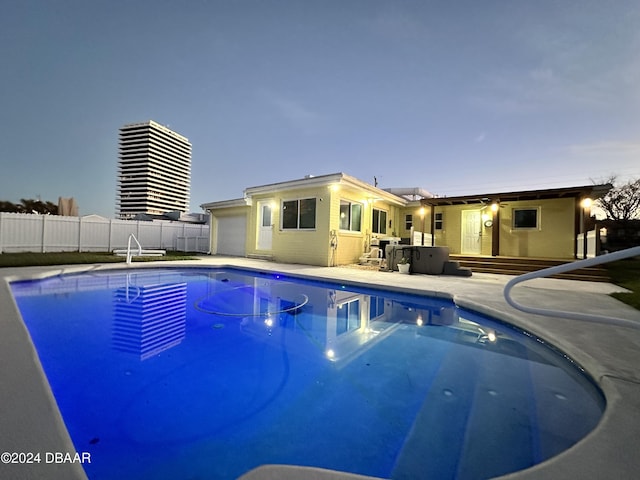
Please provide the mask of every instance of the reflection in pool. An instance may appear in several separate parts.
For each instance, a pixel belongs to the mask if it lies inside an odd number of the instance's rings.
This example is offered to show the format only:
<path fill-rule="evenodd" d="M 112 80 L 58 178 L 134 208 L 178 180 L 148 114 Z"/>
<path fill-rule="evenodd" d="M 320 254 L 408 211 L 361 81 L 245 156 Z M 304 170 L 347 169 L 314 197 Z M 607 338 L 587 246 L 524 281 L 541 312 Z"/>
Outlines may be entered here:
<path fill-rule="evenodd" d="M 387 478 L 486 478 L 526 468 L 567 449 L 595 427 L 605 406 L 600 392 L 571 362 L 536 339 L 481 315 L 458 308 L 446 300 L 232 269 L 146 269 L 53 277 L 42 281 L 13 282 L 13 291 L 77 450 L 91 452 L 92 464 L 84 466 L 90 478 L 234 478 L 259 465 L 270 463 L 309 465 Z"/>

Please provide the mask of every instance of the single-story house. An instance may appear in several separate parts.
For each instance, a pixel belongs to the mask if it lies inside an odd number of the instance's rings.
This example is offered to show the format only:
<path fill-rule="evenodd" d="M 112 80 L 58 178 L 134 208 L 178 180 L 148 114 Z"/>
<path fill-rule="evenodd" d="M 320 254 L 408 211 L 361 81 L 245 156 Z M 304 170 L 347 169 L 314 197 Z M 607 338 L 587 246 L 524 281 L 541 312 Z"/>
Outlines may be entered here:
<path fill-rule="evenodd" d="M 336 173 L 327 175 L 311 176 L 295 180 L 248 188 L 240 199 L 208 203 L 201 206 L 211 214 L 211 253 L 219 254 L 269 258 L 282 262 L 327 266 L 355 263 L 364 252 L 368 251 L 373 238 L 399 240 L 404 228 L 399 223 L 402 211 L 411 202 L 407 199 L 376 187 L 343 173 Z"/>
<path fill-rule="evenodd" d="M 272 259 L 280 262 L 327 266 L 355 263 L 375 243 L 421 243 L 427 245 L 448 246 L 451 254 L 560 258 L 565 259 L 575 258 L 577 233 L 583 232 L 588 208 L 584 199 L 595 199 L 604 194 L 612 186 L 601 185 L 454 197 L 434 197 L 426 191 L 418 188 L 382 189 L 343 173 L 335 173 L 246 188 L 243 198 L 207 203 L 200 206 L 211 215 L 211 253 Z"/>
<path fill-rule="evenodd" d="M 421 199 L 429 231 L 434 233 L 433 240 L 435 245 L 447 245 L 452 254 L 561 259 L 572 259 L 577 257 L 577 236 L 588 229 L 592 202 L 606 193 L 613 185 L 605 184 L 572 187 L 438 198 Z"/>

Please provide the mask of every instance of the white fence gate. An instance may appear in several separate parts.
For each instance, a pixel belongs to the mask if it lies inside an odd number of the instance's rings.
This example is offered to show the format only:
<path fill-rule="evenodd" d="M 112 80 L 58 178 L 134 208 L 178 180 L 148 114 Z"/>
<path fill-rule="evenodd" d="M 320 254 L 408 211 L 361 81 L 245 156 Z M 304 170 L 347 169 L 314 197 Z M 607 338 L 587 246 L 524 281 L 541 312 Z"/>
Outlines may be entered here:
<path fill-rule="evenodd" d="M 60 252 L 64 251 L 107 252 L 117 249 L 126 248 L 129 235 L 133 233 L 139 241 L 143 248 L 198 252 L 205 253 L 209 251 L 209 225 L 164 221 L 137 221 L 110 219 L 94 216 L 78 217 L 0 212 L 0 252 Z"/>

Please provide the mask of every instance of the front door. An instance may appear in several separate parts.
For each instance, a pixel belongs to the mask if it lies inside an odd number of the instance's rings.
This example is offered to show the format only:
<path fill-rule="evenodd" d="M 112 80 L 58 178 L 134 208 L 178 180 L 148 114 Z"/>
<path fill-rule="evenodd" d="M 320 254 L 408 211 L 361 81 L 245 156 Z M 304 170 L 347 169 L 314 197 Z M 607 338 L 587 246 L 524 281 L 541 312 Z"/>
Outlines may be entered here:
<path fill-rule="evenodd" d="M 271 250 L 272 248 L 273 220 L 272 201 L 259 201 L 257 206 L 258 210 L 257 241 L 256 248 L 259 250 Z"/>
<path fill-rule="evenodd" d="M 481 253 L 481 210 L 462 210 L 462 226 L 461 230 L 462 234 L 461 245 L 461 254 L 478 255 Z"/>

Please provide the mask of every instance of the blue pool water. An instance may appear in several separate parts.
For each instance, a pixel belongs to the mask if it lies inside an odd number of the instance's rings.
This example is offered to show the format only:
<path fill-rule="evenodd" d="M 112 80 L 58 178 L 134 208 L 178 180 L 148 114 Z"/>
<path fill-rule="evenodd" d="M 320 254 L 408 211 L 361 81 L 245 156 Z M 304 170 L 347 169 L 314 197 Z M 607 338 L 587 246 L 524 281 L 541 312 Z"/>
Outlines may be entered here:
<path fill-rule="evenodd" d="M 59 276 L 39 281 L 14 282 L 11 286 L 77 451 L 91 453 L 92 462 L 84 467 L 91 479 L 117 479 L 234 478 L 259 465 L 270 463 L 307 465 L 394 479 L 439 478 L 486 478 L 529 467 L 567 449 L 595 427 L 605 407 L 601 393 L 572 363 L 537 339 L 478 314 L 455 307 L 451 301 L 232 269 L 174 269 L 168 268 Z"/>

